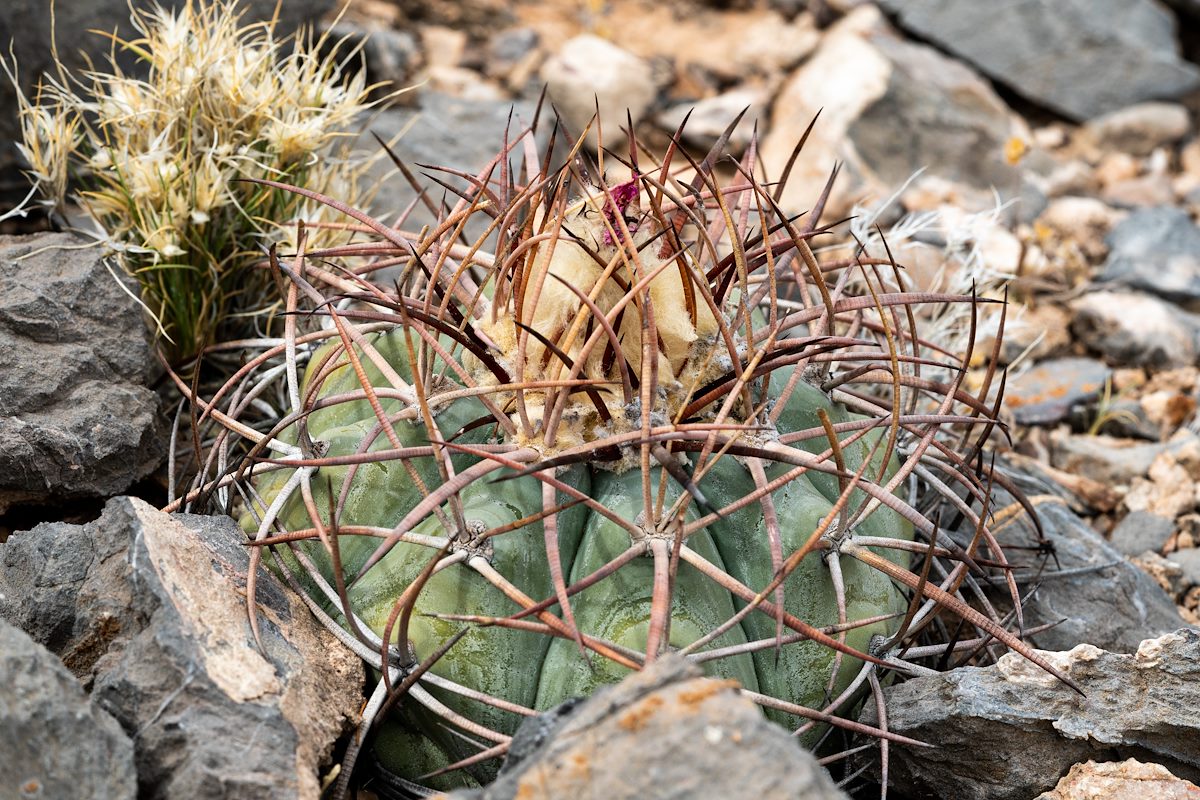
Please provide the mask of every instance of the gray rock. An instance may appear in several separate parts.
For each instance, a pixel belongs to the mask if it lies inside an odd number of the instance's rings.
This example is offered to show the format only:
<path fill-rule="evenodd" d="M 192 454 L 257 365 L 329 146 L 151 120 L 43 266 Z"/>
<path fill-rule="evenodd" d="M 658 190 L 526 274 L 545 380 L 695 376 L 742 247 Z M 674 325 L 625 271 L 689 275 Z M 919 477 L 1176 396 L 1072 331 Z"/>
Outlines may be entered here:
<path fill-rule="evenodd" d="M 1106 418 L 1100 420 L 1099 431 L 1104 434 L 1119 437 L 1140 439 L 1153 442 L 1162 440 L 1163 431 L 1158 424 L 1150 419 L 1141 403 L 1136 399 L 1118 399 L 1113 399 L 1107 408 Z M 1095 421 L 1095 414 L 1087 423 L 1090 424 Z"/>
<path fill-rule="evenodd" d="M 82 527 L 52 522 L 12 536 L 0 549 L 0 613 L 60 655 L 71 670 L 92 688 L 93 697 L 129 731 L 134 731 L 140 798 L 316 798 L 319 794 L 317 770 L 361 703 L 363 672 L 357 657 L 331 641 L 303 605 L 264 572 L 259 575 L 260 620 L 265 652 L 254 646 L 243 600 L 248 557 L 243 534 L 228 517 L 168 516 L 135 499 L 119 498 L 110 501 L 99 519 Z"/>
<path fill-rule="evenodd" d="M 1043 361 L 1012 379 L 1007 384 L 1005 401 L 1017 422 L 1024 425 L 1038 425 L 1053 424 L 1067 417 L 1072 407 L 1090 401 L 1100 394 L 1111 372 L 1108 366 L 1094 359 L 1065 357 Z"/>
<path fill-rule="evenodd" d="M 1200 317 L 1188 314 L 1166 302 L 1151 295 L 1135 292 L 1098 291 L 1083 295 L 1069 303 L 1074 316 L 1071 326 L 1078 340 L 1105 356 L 1111 363 L 1164 369 L 1186 366 L 1195 363 L 1200 346 Z"/>
<path fill-rule="evenodd" d="M 672 106 L 657 115 L 655 121 L 664 130 L 673 135 L 686 117 L 687 123 L 681 135 L 684 141 L 699 148 L 710 149 L 738 115 L 745 112 L 729 139 L 729 150 L 735 153 L 743 151 L 749 143 L 757 123 L 759 127 L 770 96 L 764 89 L 752 87 L 729 90 L 721 94 L 691 103 L 683 103 Z"/>
<path fill-rule="evenodd" d="M 386 82 L 391 83 L 387 91 L 398 89 L 411 79 L 421 61 L 421 52 L 415 36 L 409 31 L 395 29 L 385 25 L 372 25 L 366 28 L 342 21 L 328 28 L 328 34 L 331 44 L 344 41 L 341 52 L 346 52 L 355 47 L 361 45 L 362 58 L 366 68 L 368 79 L 371 83 Z"/>
<path fill-rule="evenodd" d="M 755 704 L 738 694 L 735 683 L 702 677 L 699 668 L 669 654 L 652 665 L 562 713 L 551 712 L 548 728 L 545 716 L 526 720 L 513 742 L 521 757 L 505 767 L 497 781 L 484 789 L 452 793 L 455 800 L 547 800 L 570 797 L 602 797 L 614 800 L 652 797 L 664 800 L 704 797 L 747 800 L 769 797 L 833 800 L 846 797 L 833 784 L 821 766 L 785 730 L 767 721 Z"/>
<path fill-rule="evenodd" d="M 18 629 L 0 618 L 0 798 L 73 798 L 101 800 L 132 800 L 136 795 L 137 783 L 132 742 L 115 720 L 86 696 L 78 681 L 55 656 Z"/>
<path fill-rule="evenodd" d="M 900 26 L 942 47 L 1028 99 L 1080 122 L 1146 100 L 1179 98 L 1200 87 L 1200 68 L 1180 58 L 1174 17 L 1154 0 L 1030 0 L 998 3 L 991 0 L 879 0 L 883 7 L 896 15 Z"/>
<path fill-rule="evenodd" d="M 1143 639 L 1173 631 L 1185 625 L 1172 598 L 1146 573 L 1134 566 L 1070 509 L 1064 493 L 1054 482 L 1029 473 L 1005 470 L 1027 497 L 1038 498 L 1035 503 L 1050 555 L 1038 556 L 1039 541 L 1035 527 L 1024 514 L 997 533 L 1000 544 L 1008 549 L 1010 559 L 1022 567 L 1017 571 L 1025 588 L 1039 587 L 1023 608 L 1027 628 L 1049 623 L 1061 623 L 1030 638 L 1036 647 L 1062 651 L 1084 642 L 1115 652 L 1132 652 Z M 997 491 L 993 509 L 1003 509 L 1015 501 L 1007 492 Z M 1007 591 L 999 583 L 996 588 L 996 602 L 1003 604 Z"/>
<path fill-rule="evenodd" d="M 1153 293 L 1175 302 L 1186 303 L 1200 302 L 1200 231 L 1183 208 L 1160 207 L 1135 211 L 1113 229 L 1107 238 L 1110 254 L 1101 273 L 1101 279 Z"/>
<path fill-rule="evenodd" d="M 1140 156 L 1148 156 L 1157 148 L 1175 143 L 1183 139 L 1190 130 L 1190 122 L 1188 112 L 1184 106 L 1175 103 L 1147 102 L 1127 107 L 1088 121 L 1084 129 L 1103 147 Z"/>
<path fill-rule="evenodd" d="M 1110 540 L 1113 547 L 1126 556 L 1135 556 L 1147 551 L 1157 552 L 1161 550 L 1174 531 L 1174 520 L 1146 511 L 1133 511 L 1124 517 L 1113 530 Z"/>
<path fill-rule="evenodd" d="M 420 165 L 448 167 L 478 175 L 503 147 L 506 127 L 512 140 L 532 119 L 535 104 L 527 101 L 490 101 L 466 100 L 435 92 L 421 92 L 418 107 L 390 109 L 379 114 L 371 123 L 371 130 L 386 142 L 404 132 L 392 149 L 425 186 L 434 202 L 441 200 L 443 189 L 421 174 L 427 174 L 456 187 L 464 188 L 469 184 L 458 178 Z M 404 211 L 417 195 L 402 175 L 394 173 L 391 161 L 385 157 L 375 167 L 372 177 L 381 184 L 372 207 L 374 212 L 389 217 Z M 436 220 L 423 204 L 418 204 L 405 224 L 406 230 L 416 230 Z M 491 220 L 479 213 L 467 229 L 468 236 L 481 234 Z M 509 159 L 513 169 L 521 169 L 524 149 L 516 148 Z M 357 142 L 359 147 L 379 147 L 369 135 Z M 455 195 L 447 193 L 447 202 L 454 204 Z"/>
<path fill-rule="evenodd" d="M 1051 461 L 1056 468 L 1112 486 L 1129 484 L 1136 478 L 1145 477 L 1154 461 L 1163 453 L 1177 453 L 1192 446 L 1197 441 L 1194 434 L 1184 433 L 1167 442 L 1146 442 L 1103 435 L 1061 434 L 1051 435 Z"/>
<path fill-rule="evenodd" d="M 625 127 L 630 116 L 636 124 L 650 107 L 657 93 L 655 77 L 650 64 L 613 43 L 590 34 L 582 34 L 566 42 L 559 51 L 543 64 L 541 71 L 548 95 L 560 113 L 570 133 L 579 137 L 599 109 L 598 121 L 604 141 L 625 141 L 620 128 Z M 587 138 L 593 150 L 597 143 L 597 132 L 594 125 Z"/>
<path fill-rule="evenodd" d="M 156 468 L 165 450 L 164 423 L 159 417 L 158 397 L 148 387 L 157 370 L 141 308 L 109 272 L 98 248 L 80 249 L 86 241 L 69 234 L 42 234 L 26 237 L 0 237 L 0 513 L 14 504 L 82 497 L 104 497 L 123 491 Z"/>
<path fill-rule="evenodd" d="M 1135 655 L 1113 654 L 1085 644 L 1066 652 L 1044 655 L 1083 690 L 1084 697 L 1016 653 L 1005 654 L 996 665 L 985 668 L 962 668 L 885 688 L 889 729 L 935 746 L 928 749 L 892 745 L 891 784 L 900 792 L 962 800 L 1023 800 L 1053 787 L 1072 765 L 1086 760 L 1109 761 L 1133 757 L 1162 764 L 1177 776 L 1193 781 L 1200 773 L 1200 720 L 1194 712 L 1200 702 L 1200 631 L 1185 629 L 1140 644 Z M 874 706 L 869 703 L 861 719 L 875 725 Z"/>
<path fill-rule="evenodd" d="M 1120 762 L 1103 762 L 1090 761 L 1073 766 L 1068 774 L 1061 779 L 1053 791 L 1038 796 L 1035 800 L 1096 800 L 1126 798 L 1141 800 L 1189 800 L 1200 795 L 1200 787 L 1173 775 L 1163 765 L 1142 763 L 1133 758 Z"/>
<path fill-rule="evenodd" d="M 1194 585 L 1200 585 L 1200 549 L 1193 548 L 1184 550 L 1179 550 L 1168 554 L 1167 560 L 1174 563 L 1180 567 L 1182 572 L 1181 583 L 1185 588 Z"/>
<path fill-rule="evenodd" d="M 942 178 L 980 188 L 1009 187 L 1018 182 L 1017 170 L 1002 159 L 1004 145 L 1020 125 L 1011 111 L 976 72 L 930 48 L 895 37 L 880 35 L 871 40 L 893 67 L 886 94 L 852 125 L 848 132 L 863 160 L 888 184 L 899 185 L 922 167 Z"/>
<path fill-rule="evenodd" d="M 506 71 L 514 66 L 538 46 L 540 38 L 538 33 L 534 28 L 522 27 L 502 31 L 490 39 L 487 46 L 486 66 L 490 74 L 498 74 Z"/>
<path fill-rule="evenodd" d="M 808 125 L 822 108 L 838 110 L 822 113 L 783 193 L 783 207 L 797 211 L 810 209 L 835 163 L 844 165 L 829 213 L 841 214 L 867 191 L 884 198 L 920 170 L 930 176 L 985 191 L 988 204 L 995 204 L 992 188 L 1008 194 L 1021 187 L 1021 172 L 1003 159 L 1004 145 L 1012 136 L 1029 137 L 1023 125 L 985 81 L 971 69 L 927 46 L 903 40 L 872 6 L 857 9 L 826 32 L 814 54 L 787 78 L 772 107 L 771 124 L 762 146 L 763 167 L 770 176 L 779 176 Z"/>
<path fill-rule="evenodd" d="M 85 68 L 84 52 L 94 60 L 97 68 L 103 64 L 112 44 L 106 33 L 115 30 L 127 39 L 136 35 L 130 23 L 130 5 L 124 0 L 90 0 L 86 2 L 59 2 L 54 4 L 54 29 L 58 53 L 70 70 L 76 71 Z M 40 75 L 53 72 L 50 0 L 6 0 L 0 7 L 0 44 L 5 58 L 9 57 L 9 45 L 11 41 L 23 91 L 28 94 Z M 16 115 L 16 96 L 10 81 L 0 78 L 0 208 L 6 195 L 17 201 L 28 191 L 28 183 L 15 167 L 18 157 L 14 142 L 21 137 Z M 336 4 L 330 0 L 289 0 L 279 5 L 279 24 L 277 30 L 281 36 L 291 34 L 300 24 L 312 22 Z M 276 0 L 244 0 L 237 7 L 246 11 L 245 21 L 270 19 L 277 10 Z M 138 68 L 132 52 L 121 56 L 122 67 L 136 72 Z M 185 0 L 164 0 L 158 4 L 171 10 L 183 6 Z"/>
<path fill-rule="evenodd" d="M 1170 178 L 1166 174 L 1154 173 L 1106 184 L 1099 195 L 1104 201 L 1116 208 L 1123 209 L 1149 208 L 1173 204 L 1175 200 L 1175 194 Z"/>

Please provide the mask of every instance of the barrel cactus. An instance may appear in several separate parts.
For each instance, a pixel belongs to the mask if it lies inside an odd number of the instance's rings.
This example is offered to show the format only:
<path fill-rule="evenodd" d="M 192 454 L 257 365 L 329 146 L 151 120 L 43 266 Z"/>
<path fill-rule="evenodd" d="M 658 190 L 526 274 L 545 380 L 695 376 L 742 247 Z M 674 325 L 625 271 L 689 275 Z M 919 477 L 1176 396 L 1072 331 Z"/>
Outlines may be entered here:
<path fill-rule="evenodd" d="M 454 203 L 421 196 L 437 221 L 415 233 L 300 187 L 284 187 L 343 211 L 365 236 L 352 245 L 273 257 L 289 310 L 284 340 L 271 342 L 201 408 L 221 428 L 188 501 L 239 498 L 246 533 L 322 620 L 382 676 L 363 719 L 375 729 L 371 752 L 400 787 L 446 789 L 489 780 L 521 719 L 620 679 L 671 649 L 703 664 L 710 674 L 736 680 L 767 714 L 815 747 L 833 730 L 858 730 L 852 707 L 890 671 L 916 672 L 920 654 L 904 658 L 922 630 L 945 629 L 948 613 L 961 618 L 959 639 L 975 649 L 995 640 L 1041 662 L 986 602 L 981 611 L 958 597 L 980 574 L 1004 586 L 1006 562 L 987 525 L 989 473 L 976 454 L 995 425 L 987 384 L 972 396 L 961 385 L 966 356 L 932 349 L 915 331 L 919 304 L 974 303 L 972 298 L 907 291 L 887 252 L 820 260 L 814 251 L 826 189 L 810 214 L 790 218 L 778 208 L 779 184 L 761 181 L 753 143 L 739 162 L 724 156 L 724 139 L 699 163 L 674 146 L 655 164 L 631 137 L 626 158 L 602 150 L 601 163 L 586 163 L 577 146 L 554 167 L 555 124 L 547 149 L 538 151 L 534 127 L 520 133 L 478 176 L 463 175 Z M 921 511 L 939 494 L 972 537 L 952 539 Z"/>

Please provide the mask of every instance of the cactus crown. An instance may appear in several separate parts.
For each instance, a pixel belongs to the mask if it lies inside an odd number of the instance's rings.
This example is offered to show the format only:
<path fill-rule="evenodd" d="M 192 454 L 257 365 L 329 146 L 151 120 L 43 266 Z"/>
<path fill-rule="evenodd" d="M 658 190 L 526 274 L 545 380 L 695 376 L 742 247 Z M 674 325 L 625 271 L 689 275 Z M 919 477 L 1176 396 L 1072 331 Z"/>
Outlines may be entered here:
<path fill-rule="evenodd" d="M 435 721 L 409 719 L 405 753 L 425 753 L 425 738 L 438 739 L 438 756 L 415 758 L 411 780 L 476 768 L 504 753 L 516 719 L 653 660 L 669 647 L 738 680 L 779 720 L 807 732 L 819 725 L 862 731 L 844 715 L 860 687 L 878 688 L 879 671 L 913 672 L 930 652 L 910 649 L 952 612 L 973 633 L 957 635 L 972 653 L 997 640 L 1053 672 L 1010 628 L 1021 623 L 1016 582 L 988 523 L 992 476 L 979 454 L 997 425 L 994 375 L 973 396 L 962 385 L 970 353 L 952 354 L 918 336 L 921 304 L 978 303 L 974 297 L 910 292 L 888 252 L 819 259 L 812 242 L 829 233 L 820 218 L 833 178 L 805 216 L 789 217 L 777 205 L 783 183 L 761 179 L 755 143 L 736 161 L 725 154 L 728 133 L 702 161 L 674 144 L 655 162 L 630 134 L 626 156 L 601 150 L 601 163 L 588 163 L 578 143 L 554 166 L 555 141 L 567 138 L 556 120 L 543 151 L 537 148 L 535 120 L 476 175 L 444 170 L 462 182 L 452 203 L 419 195 L 436 220 L 418 232 L 407 229 L 408 214 L 388 223 L 305 188 L 272 183 L 349 215 L 364 239 L 338 247 L 273 257 L 289 313 L 283 341 L 268 341 L 232 380 L 198 406 L 210 450 L 181 505 L 241 497 L 252 538 L 337 636 L 383 673 L 363 726 L 400 698 Z M 958 592 L 978 579 L 1009 587 L 1015 613 L 966 604 Z M 543 673 L 523 695 L 503 666 L 519 650 Z M 963 521 L 954 537 L 922 512 L 947 503 Z M 466 652 L 463 637 L 482 628 L 502 642 Z M 600 587 L 613 587 L 608 607 L 596 612 Z"/>

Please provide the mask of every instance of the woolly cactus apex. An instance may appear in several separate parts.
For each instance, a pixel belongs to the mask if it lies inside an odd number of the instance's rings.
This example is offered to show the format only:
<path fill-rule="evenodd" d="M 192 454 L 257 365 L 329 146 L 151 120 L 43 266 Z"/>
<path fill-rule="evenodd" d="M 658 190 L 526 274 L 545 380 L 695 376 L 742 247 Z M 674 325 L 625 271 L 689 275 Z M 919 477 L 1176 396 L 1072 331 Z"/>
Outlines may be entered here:
<path fill-rule="evenodd" d="M 988 523 L 992 475 L 978 454 L 996 425 L 991 375 L 976 397 L 961 386 L 969 353 L 947 353 L 923 340 L 914 328 L 918 304 L 975 303 L 973 297 L 885 290 L 883 278 L 903 283 L 887 252 L 823 261 L 814 251 L 826 189 L 810 214 L 790 219 L 775 204 L 780 187 L 760 177 L 753 143 L 725 180 L 716 173 L 724 142 L 699 163 L 674 146 L 653 165 L 631 137 L 628 161 L 604 154 L 628 179 L 608 181 L 603 165 L 538 156 L 535 127 L 523 131 L 447 205 L 422 197 L 438 221 L 420 232 L 378 220 L 306 188 L 277 185 L 347 214 L 365 236 L 356 244 L 293 254 L 276 265 L 287 287 L 287 329 L 203 405 L 211 451 L 182 504 L 239 499 L 246 532 L 336 636 L 383 676 L 364 714 L 364 728 L 381 723 L 371 746 L 396 787 L 471 786 L 491 778 L 520 719 L 616 680 L 672 649 L 729 679 L 810 745 L 836 751 L 846 732 L 869 732 L 886 748 L 896 735 L 853 722 L 856 703 L 891 675 L 927 670 L 922 661 L 996 641 L 1053 672 L 1010 628 L 1020 622 L 1016 582 Z M 959 596 L 982 580 L 1007 588 L 1017 612 L 1014 620 Z M 962 522 L 943 530 L 927 513 L 943 504 Z M 927 649 L 953 617 L 961 618 L 952 643 Z M 357 743 L 345 757 L 343 790 L 358 756 Z M 488 226 L 476 241 L 462 233 L 477 218 Z M 525 157 L 521 174 L 510 165 L 514 150 Z"/>

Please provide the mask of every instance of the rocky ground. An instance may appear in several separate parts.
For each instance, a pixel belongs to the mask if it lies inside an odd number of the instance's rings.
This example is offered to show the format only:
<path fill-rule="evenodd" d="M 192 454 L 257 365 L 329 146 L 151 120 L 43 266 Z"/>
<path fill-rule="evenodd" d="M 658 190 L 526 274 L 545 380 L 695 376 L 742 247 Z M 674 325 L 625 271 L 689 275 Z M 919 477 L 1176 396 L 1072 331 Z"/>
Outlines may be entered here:
<path fill-rule="evenodd" d="M 664 149 L 685 115 L 684 143 L 702 153 L 742 109 L 749 109 L 730 141 L 744 150 L 756 135 L 763 170 L 778 177 L 813 116 L 821 114 L 782 200 L 791 211 L 809 208 L 835 163 L 842 167 L 830 213 L 857 217 L 850 229 L 867 236 L 877 223 L 918 287 L 970 289 L 1008 301 L 999 358 L 1008 371 L 1005 397 L 1012 444 L 1001 455 L 1039 510 L 1061 575 L 1046 578 L 1027 611 L 1030 624 L 1068 620 L 1034 639 L 1086 687 L 1087 700 L 1063 699 L 1011 661 L 913 680 L 889 690 L 891 729 L 938 746 L 938 755 L 892 748 L 892 786 L 911 797 L 1190 798 L 1200 794 L 1200 739 L 1194 721 L 1200 618 L 1200 7 L 1194 0 L 1050 0 L 1008 5 L 981 0 L 787 0 L 725 3 L 576 0 L 357 0 L 344 14 L 321 23 L 338 34 L 362 39 L 371 77 L 414 87 L 369 123 L 406 161 L 476 169 L 499 147 L 511 108 L 528 120 L 544 87 L 569 128 L 581 131 L 597 108 L 607 139 L 631 116 L 648 145 Z M 235 530 L 224 531 L 226 549 L 170 563 L 157 544 L 210 523 L 173 520 L 121 492 L 157 497 L 153 475 L 167 447 L 164 420 L 154 412 L 157 375 L 134 309 L 97 258 L 53 259 L 40 252 L 58 233 L 0 239 L 0 621 L 0 675 L 53 675 L 20 689 L 23 706 L 0 694 L 0 732 L 49 718 L 81 738 L 0 748 L 0 763 L 21 763 L 19 782 L 0 783 L 0 796 L 75 796 L 53 782 L 57 757 L 119 766 L 87 796 L 265 797 L 315 797 L 320 764 L 353 722 L 362 675 L 356 664 L 331 663 L 338 687 L 315 684 L 294 665 L 324 655 L 278 586 L 268 659 L 239 644 L 206 656 L 201 644 L 246 639 L 218 597 L 179 598 L 180 571 L 221 563 L 233 594 L 245 587 Z M 499 797 L 573 752 L 559 741 L 485 796 Z M 674 692 L 696 678 L 677 664 L 644 685 L 622 687 L 631 708 L 651 691 Z M 818 769 L 778 775 L 779 786 L 813 785 L 812 796 L 837 796 Z M 395 210 L 409 201 L 403 180 L 382 182 L 375 206 Z M 738 717 L 760 758 L 786 745 Z M 982 318 L 977 381 L 1001 320 Z M 964 319 L 929 321 L 939 335 L 961 337 Z M 300 721 L 319 707 L 329 724 L 319 730 Z M 85 557 L 69 544 L 82 535 L 97 544 Z M 638 746 L 625 743 L 630 773 L 638 769 Z M 611 725 L 586 713 L 566 725 Z M 60 17 L 58 35 L 83 37 Z M 619 723 L 605 737 L 631 735 Z M 697 727 L 691 741 L 716 735 Z"/>

